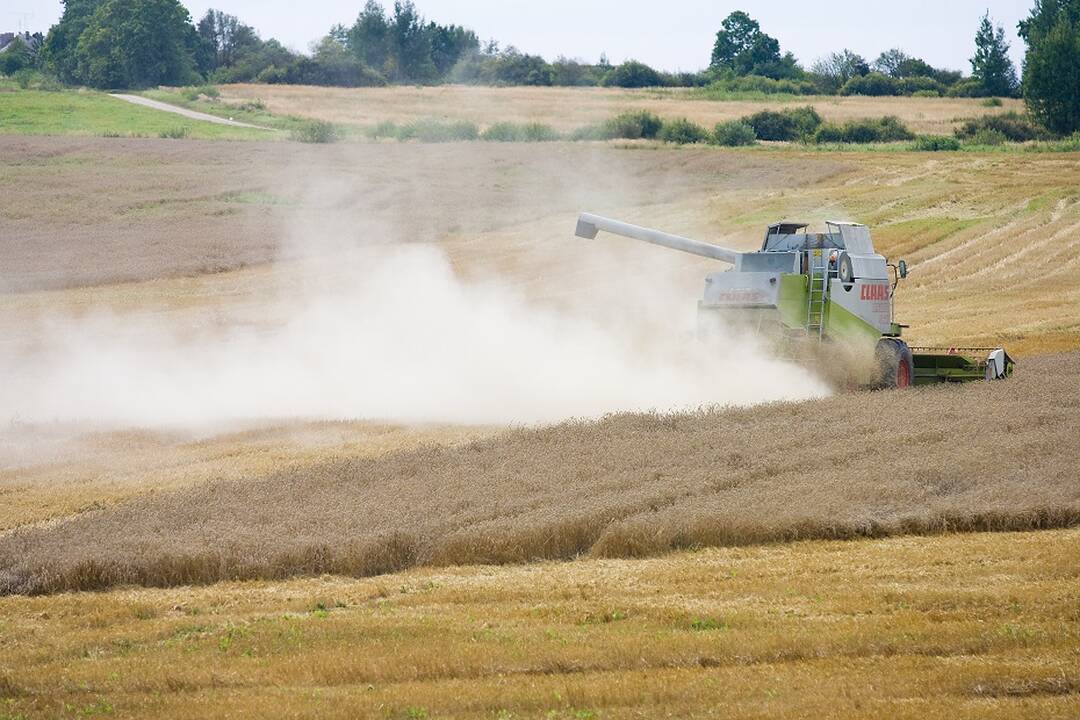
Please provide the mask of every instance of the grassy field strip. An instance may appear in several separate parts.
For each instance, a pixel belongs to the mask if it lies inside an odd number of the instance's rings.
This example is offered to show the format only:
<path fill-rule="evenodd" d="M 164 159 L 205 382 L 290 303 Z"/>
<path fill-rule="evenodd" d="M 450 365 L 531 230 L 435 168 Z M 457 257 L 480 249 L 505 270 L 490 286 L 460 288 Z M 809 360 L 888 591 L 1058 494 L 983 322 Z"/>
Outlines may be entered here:
<path fill-rule="evenodd" d="M 118 137 L 154 137 L 231 140 L 251 140 L 268 139 L 266 130 L 228 126 L 179 116 L 132 104 L 99 92 L 77 91 L 0 90 L 0 134 L 101 136 Z"/>
<path fill-rule="evenodd" d="M 1074 717 L 1080 709 L 1080 530 L 950 536 L 851 542 L 819 542 L 678 554 L 655 560 L 593 561 L 500 568 L 427 569 L 357 581 L 338 578 L 0 599 L 0 712 L 27 717 L 106 712 L 112 717 L 226 717 L 240 713 L 330 717 L 505 717 L 610 718 L 667 715 L 702 718 L 720 709 L 727 717 Z"/>

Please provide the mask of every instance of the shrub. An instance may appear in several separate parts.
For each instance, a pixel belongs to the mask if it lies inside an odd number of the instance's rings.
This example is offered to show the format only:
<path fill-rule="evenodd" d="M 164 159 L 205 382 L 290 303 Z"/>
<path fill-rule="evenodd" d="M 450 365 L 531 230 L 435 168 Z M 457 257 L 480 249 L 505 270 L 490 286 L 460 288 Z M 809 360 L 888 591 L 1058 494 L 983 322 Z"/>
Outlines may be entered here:
<path fill-rule="evenodd" d="M 657 137 L 663 125 L 661 118 L 654 113 L 644 110 L 624 112 L 605 122 L 602 127 L 603 133 L 607 139 L 652 139 Z"/>
<path fill-rule="evenodd" d="M 504 142 L 541 142 L 559 140 L 559 135 L 550 126 L 539 123 L 529 123 L 524 125 L 508 122 L 500 122 L 492 125 L 480 134 L 480 139 L 487 141 Z"/>
<path fill-rule="evenodd" d="M 404 141 L 414 139 L 421 142 L 432 143 L 477 140 L 479 133 L 476 124 L 468 121 L 447 121 L 429 119 L 412 122 L 399 128 L 397 138 Z"/>
<path fill-rule="evenodd" d="M 374 126 L 368 128 L 364 131 L 367 136 L 373 139 L 392 138 L 397 138 L 399 133 L 399 129 L 396 123 L 392 121 L 382 121 Z"/>
<path fill-rule="evenodd" d="M 891 77 L 875 72 L 866 75 L 853 77 L 840 88 L 840 95 L 892 96 L 900 95 L 902 91 L 899 81 Z"/>
<path fill-rule="evenodd" d="M 877 125 L 879 129 L 879 141 L 886 142 L 894 142 L 910 140 L 914 139 L 914 135 L 897 116 L 886 116 L 877 121 Z"/>
<path fill-rule="evenodd" d="M 195 86 L 183 88 L 181 92 L 182 97 L 193 102 L 204 96 L 211 99 L 217 99 L 221 96 L 219 90 L 213 85 L 205 85 L 201 86 Z"/>
<path fill-rule="evenodd" d="M 946 89 L 944 85 L 931 77 L 919 76 L 902 78 L 899 83 L 900 94 L 908 95 L 912 95 L 918 92 L 932 92 L 940 96 L 942 91 Z"/>
<path fill-rule="evenodd" d="M 661 141 L 679 144 L 691 144 L 707 142 L 710 136 L 706 129 L 684 118 L 680 118 L 675 120 L 664 122 L 658 136 Z"/>
<path fill-rule="evenodd" d="M 755 145 L 756 141 L 756 135 L 752 126 L 740 120 L 717 123 L 715 127 L 713 139 L 716 144 L 730 147 Z"/>
<path fill-rule="evenodd" d="M 912 97 L 923 98 L 934 98 L 941 97 L 941 92 L 934 90 L 918 90 L 912 93 Z"/>
<path fill-rule="evenodd" d="M 971 145 L 992 146 L 999 146 L 1004 144 L 1009 141 L 1007 137 L 1004 133 L 994 129 L 983 127 L 967 139 L 967 143 Z"/>
<path fill-rule="evenodd" d="M 948 89 L 947 94 L 950 97 L 978 97 L 983 94 L 983 88 L 982 84 L 979 80 L 972 78 L 967 78 L 953 85 Z"/>
<path fill-rule="evenodd" d="M 290 136 L 294 141 L 308 143 L 323 144 L 336 142 L 339 138 L 338 130 L 332 123 L 321 121 L 310 121 L 301 124 L 291 131 Z"/>
<path fill-rule="evenodd" d="M 1003 107 L 1003 102 L 1000 98 L 996 97 L 989 97 L 982 100 L 980 104 L 984 107 Z"/>
<path fill-rule="evenodd" d="M 913 139 L 914 136 L 899 119 L 893 116 L 887 116 L 876 120 L 870 119 L 848 122 L 842 126 L 832 125 L 822 125 L 813 136 L 814 143 L 842 143 L 861 144 L 877 142 L 894 142 Z"/>
<path fill-rule="evenodd" d="M 758 139 L 769 141 L 792 141 L 807 137 L 812 136 L 823 121 L 813 107 L 808 106 L 779 112 L 775 111 L 763 110 L 742 120 L 752 127 Z"/>
<path fill-rule="evenodd" d="M 959 141 L 953 137 L 941 136 L 920 136 L 913 142 L 912 150 L 923 152 L 956 151 L 960 150 L 961 146 Z"/>
<path fill-rule="evenodd" d="M 545 142 L 556 141 L 560 139 L 560 134 L 548 125 L 536 122 L 532 122 L 524 125 L 523 132 L 525 142 Z"/>
<path fill-rule="evenodd" d="M 498 122 L 485 129 L 480 135 L 480 139 L 485 141 L 502 142 L 517 142 L 522 140 L 522 135 L 521 126 L 511 122 Z"/>
<path fill-rule="evenodd" d="M 187 127 L 177 126 L 162 131 L 159 135 L 160 138 L 171 139 L 183 139 L 187 137 L 188 133 Z"/>
<path fill-rule="evenodd" d="M 844 141 L 844 135 L 843 128 L 837 125 L 829 123 L 821 125 L 814 134 L 813 141 L 818 144 L 840 143 Z"/>
<path fill-rule="evenodd" d="M 965 121 L 955 132 L 956 136 L 961 139 L 969 139 L 973 137 L 980 131 L 985 129 L 996 131 L 1012 142 L 1026 142 L 1032 140 L 1051 139 L 1052 135 L 1025 116 L 1015 112 L 1010 112 L 1005 114 L 989 115 Z"/>
<path fill-rule="evenodd" d="M 665 84 L 661 73 L 645 64 L 635 60 L 629 60 L 609 71 L 603 80 L 603 85 L 627 88 L 657 87 Z"/>
<path fill-rule="evenodd" d="M 602 125 L 588 125 L 577 128 L 569 134 L 569 139 L 573 141 L 596 141 L 609 139 L 605 134 L 605 127 Z"/>
<path fill-rule="evenodd" d="M 818 94 L 819 89 L 812 81 L 786 79 L 778 80 L 758 75 L 746 75 L 748 76 L 724 77 L 711 83 L 700 92 L 704 95 L 720 95 L 739 92 L 748 93 L 777 94 L 806 95 Z"/>

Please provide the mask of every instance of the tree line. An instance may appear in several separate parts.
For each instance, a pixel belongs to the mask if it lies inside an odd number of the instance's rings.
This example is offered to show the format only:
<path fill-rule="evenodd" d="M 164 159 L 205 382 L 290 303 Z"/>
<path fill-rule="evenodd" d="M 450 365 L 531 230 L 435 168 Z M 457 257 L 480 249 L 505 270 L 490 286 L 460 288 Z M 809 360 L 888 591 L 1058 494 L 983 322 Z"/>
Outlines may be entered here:
<path fill-rule="evenodd" d="M 231 15 L 211 9 L 196 24 L 178 0 L 63 0 L 64 13 L 35 52 L 25 45 L 0 52 L 0 72 L 11 74 L 23 67 L 38 67 L 66 83 L 103 88 L 125 88 L 204 83 L 256 82 L 352 86 L 455 83 L 503 85 L 657 87 L 710 87 L 723 91 L 806 94 L 1024 97 L 1033 115 L 1056 133 L 1080 130 L 1080 0 L 1036 0 L 1029 17 L 1020 23 L 1019 34 L 1028 46 L 1021 79 L 1011 61 L 1005 31 L 986 14 L 978 21 L 970 74 L 935 67 L 894 47 L 871 61 L 845 48 L 828 54 L 806 69 L 746 12 L 731 12 L 717 32 L 708 67 L 696 73 L 667 73 L 632 59 L 614 66 L 602 56 L 596 64 L 558 56 L 553 62 L 489 40 L 484 42 L 470 29 L 425 20 L 411 0 L 396 0 L 389 11 L 375 0 L 368 0 L 351 26 L 336 25 L 305 54 L 293 52 L 275 39 L 263 40 L 255 29 Z"/>

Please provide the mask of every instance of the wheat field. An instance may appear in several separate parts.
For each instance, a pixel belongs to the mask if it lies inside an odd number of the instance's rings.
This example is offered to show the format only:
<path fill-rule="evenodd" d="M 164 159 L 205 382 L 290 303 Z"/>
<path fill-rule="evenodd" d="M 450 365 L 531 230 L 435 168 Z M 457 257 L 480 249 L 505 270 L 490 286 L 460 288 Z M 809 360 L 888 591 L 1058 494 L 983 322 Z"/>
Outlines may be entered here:
<path fill-rule="evenodd" d="M 1003 383 L 845 396 L 828 400 L 686 414 L 614 416 L 596 423 L 572 422 L 536 429 L 512 430 L 454 447 L 432 446 L 375 457 L 308 463 L 255 478 L 213 481 L 174 493 L 142 495 L 111 508 L 90 511 L 46 527 L 16 529 L 0 537 L 0 593 L 39 593 L 100 589 L 118 585 L 167 586 L 323 574 L 374 575 L 419 565 L 527 562 L 583 556 L 636 557 L 689 547 L 722 546 L 816 538 L 872 537 L 911 533 L 1068 527 L 1080 522 L 1080 443 L 1080 354 L 1029 359 L 1015 378 Z"/>
<path fill-rule="evenodd" d="M 598 123 L 626 110 L 649 110 L 667 118 L 685 117 L 710 128 L 718 122 L 741 118 L 761 110 L 806 105 L 813 105 L 826 121 L 843 123 L 852 120 L 893 115 L 900 117 L 915 133 L 949 134 L 963 119 L 1024 109 L 1020 100 L 1004 100 L 1001 107 L 985 107 L 979 99 L 839 96 L 817 96 L 721 100 L 699 99 L 691 89 L 552 88 L 540 87 L 503 88 L 460 86 L 364 88 L 352 89 L 296 86 L 239 84 L 220 87 L 221 100 L 232 105 L 259 100 L 274 114 L 314 118 L 333 122 L 368 126 L 388 121 L 401 123 L 430 118 L 439 118 L 470 121 L 484 127 L 498 121 L 546 123 L 562 133 Z"/>
<path fill-rule="evenodd" d="M 213 586 L 0 598 L 0 711 L 13 718 L 89 716 L 169 718 L 259 716 L 342 718 L 552 718 L 725 717 L 967 719 L 1074 718 L 1080 710 L 1080 659 L 1077 654 L 1080 530 L 969 534 L 843 542 L 829 541 L 683 552 L 648 560 L 592 560 L 507 567 L 426 568 L 359 581 L 338 577 L 272 582 L 223 583 Z"/>
<path fill-rule="evenodd" d="M 1004 344 L 1020 361 L 1008 382 L 897 393 L 846 393 L 804 402 L 612 416 L 536 426 L 275 417 L 194 427 L 108 423 L 88 418 L 0 419 L 0 718 L 285 715 L 298 717 L 483 718 L 761 717 L 1070 718 L 1080 713 L 1077 597 L 1080 435 L 1080 158 L 1076 154 L 768 152 L 594 144 L 351 144 L 336 147 L 127 139 L 0 137 L 0 358 L 30 369 L 54 332 L 104 315 L 121 328 L 134 320 L 171 329 L 179 338 L 241 327 L 272 335 L 298 289 L 355 284 L 352 265 L 328 265 L 314 237 L 437 248 L 464 283 L 498 280 L 535 306 L 610 321 L 628 278 L 645 283 L 662 274 L 676 307 L 693 308 L 709 263 L 607 238 L 589 244 L 570 238 L 577 212 L 589 210 L 746 250 L 759 244 L 763 225 L 778 219 L 855 219 L 871 224 L 879 250 L 913 268 L 896 301 L 913 344 Z M 456 99 L 410 96 L 380 99 L 329 90 L 317 112 L 349 122 L 454 114 Z M 926 132 L 943 131 L 975 106 L 898 100 L 895 111 Z M 663 113 L 745 112 L 733 105 L 643 95 Z M 549 97 L 506 94 L 507 111 L 559 123 Z M 576 95 L 588 118 L 605 116 L 626 100 L 599 92 Z M 843 102 L 832 111 L 879 115 L 892 109 L 852 107 Z"/>

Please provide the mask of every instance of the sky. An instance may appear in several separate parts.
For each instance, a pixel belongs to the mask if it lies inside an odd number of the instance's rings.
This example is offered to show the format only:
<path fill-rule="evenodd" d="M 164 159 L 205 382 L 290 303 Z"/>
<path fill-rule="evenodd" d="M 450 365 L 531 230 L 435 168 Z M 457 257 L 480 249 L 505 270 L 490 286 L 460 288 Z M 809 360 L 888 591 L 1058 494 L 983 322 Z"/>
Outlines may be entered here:
<path fill-rule="evenodd" d="M 969 71 L 979 17 L 989 9 L 992 19 L 1004 26 L 1018 70 L 1023 56 L 1023 43 L 1016 35 L 1017 22 L 1029 14 L 1034 0 L 832 0 L 823 3 L 804 0 L 739 0 L 730 3 L 711 0 L 472 0 L 413 0 L 424 17 L 445 24 L 459 24 L 474 30 L 483 39 L 493 38 L 549 60 L 559 55 L 594 61 L 604 52 L 614 64 L 633 58 L 665 70 L 699 70 L 708 65 L 713 41 L 724 17 L 740 8 L 760 22 L 763 30 L 779 40 L 783 51 L 792 51 L 805 67 L 832 50 L 849 48 L 872 61 L 882 51 L 896 46 L 936 67 Z M 233 14 L 256 29 L 265 40 L 274 37 L 293 49 L 305 51 L 334 24 L 352 24 L 365 0 L 306 0 L 302 4 L 283 0 L 182 0 L 196 21 L 210 6 Z M 0 31 L 22 29 L 44 32 L 58 19 L 63 8 L 59 0 L 4 0 L 0 15 Z"/>

